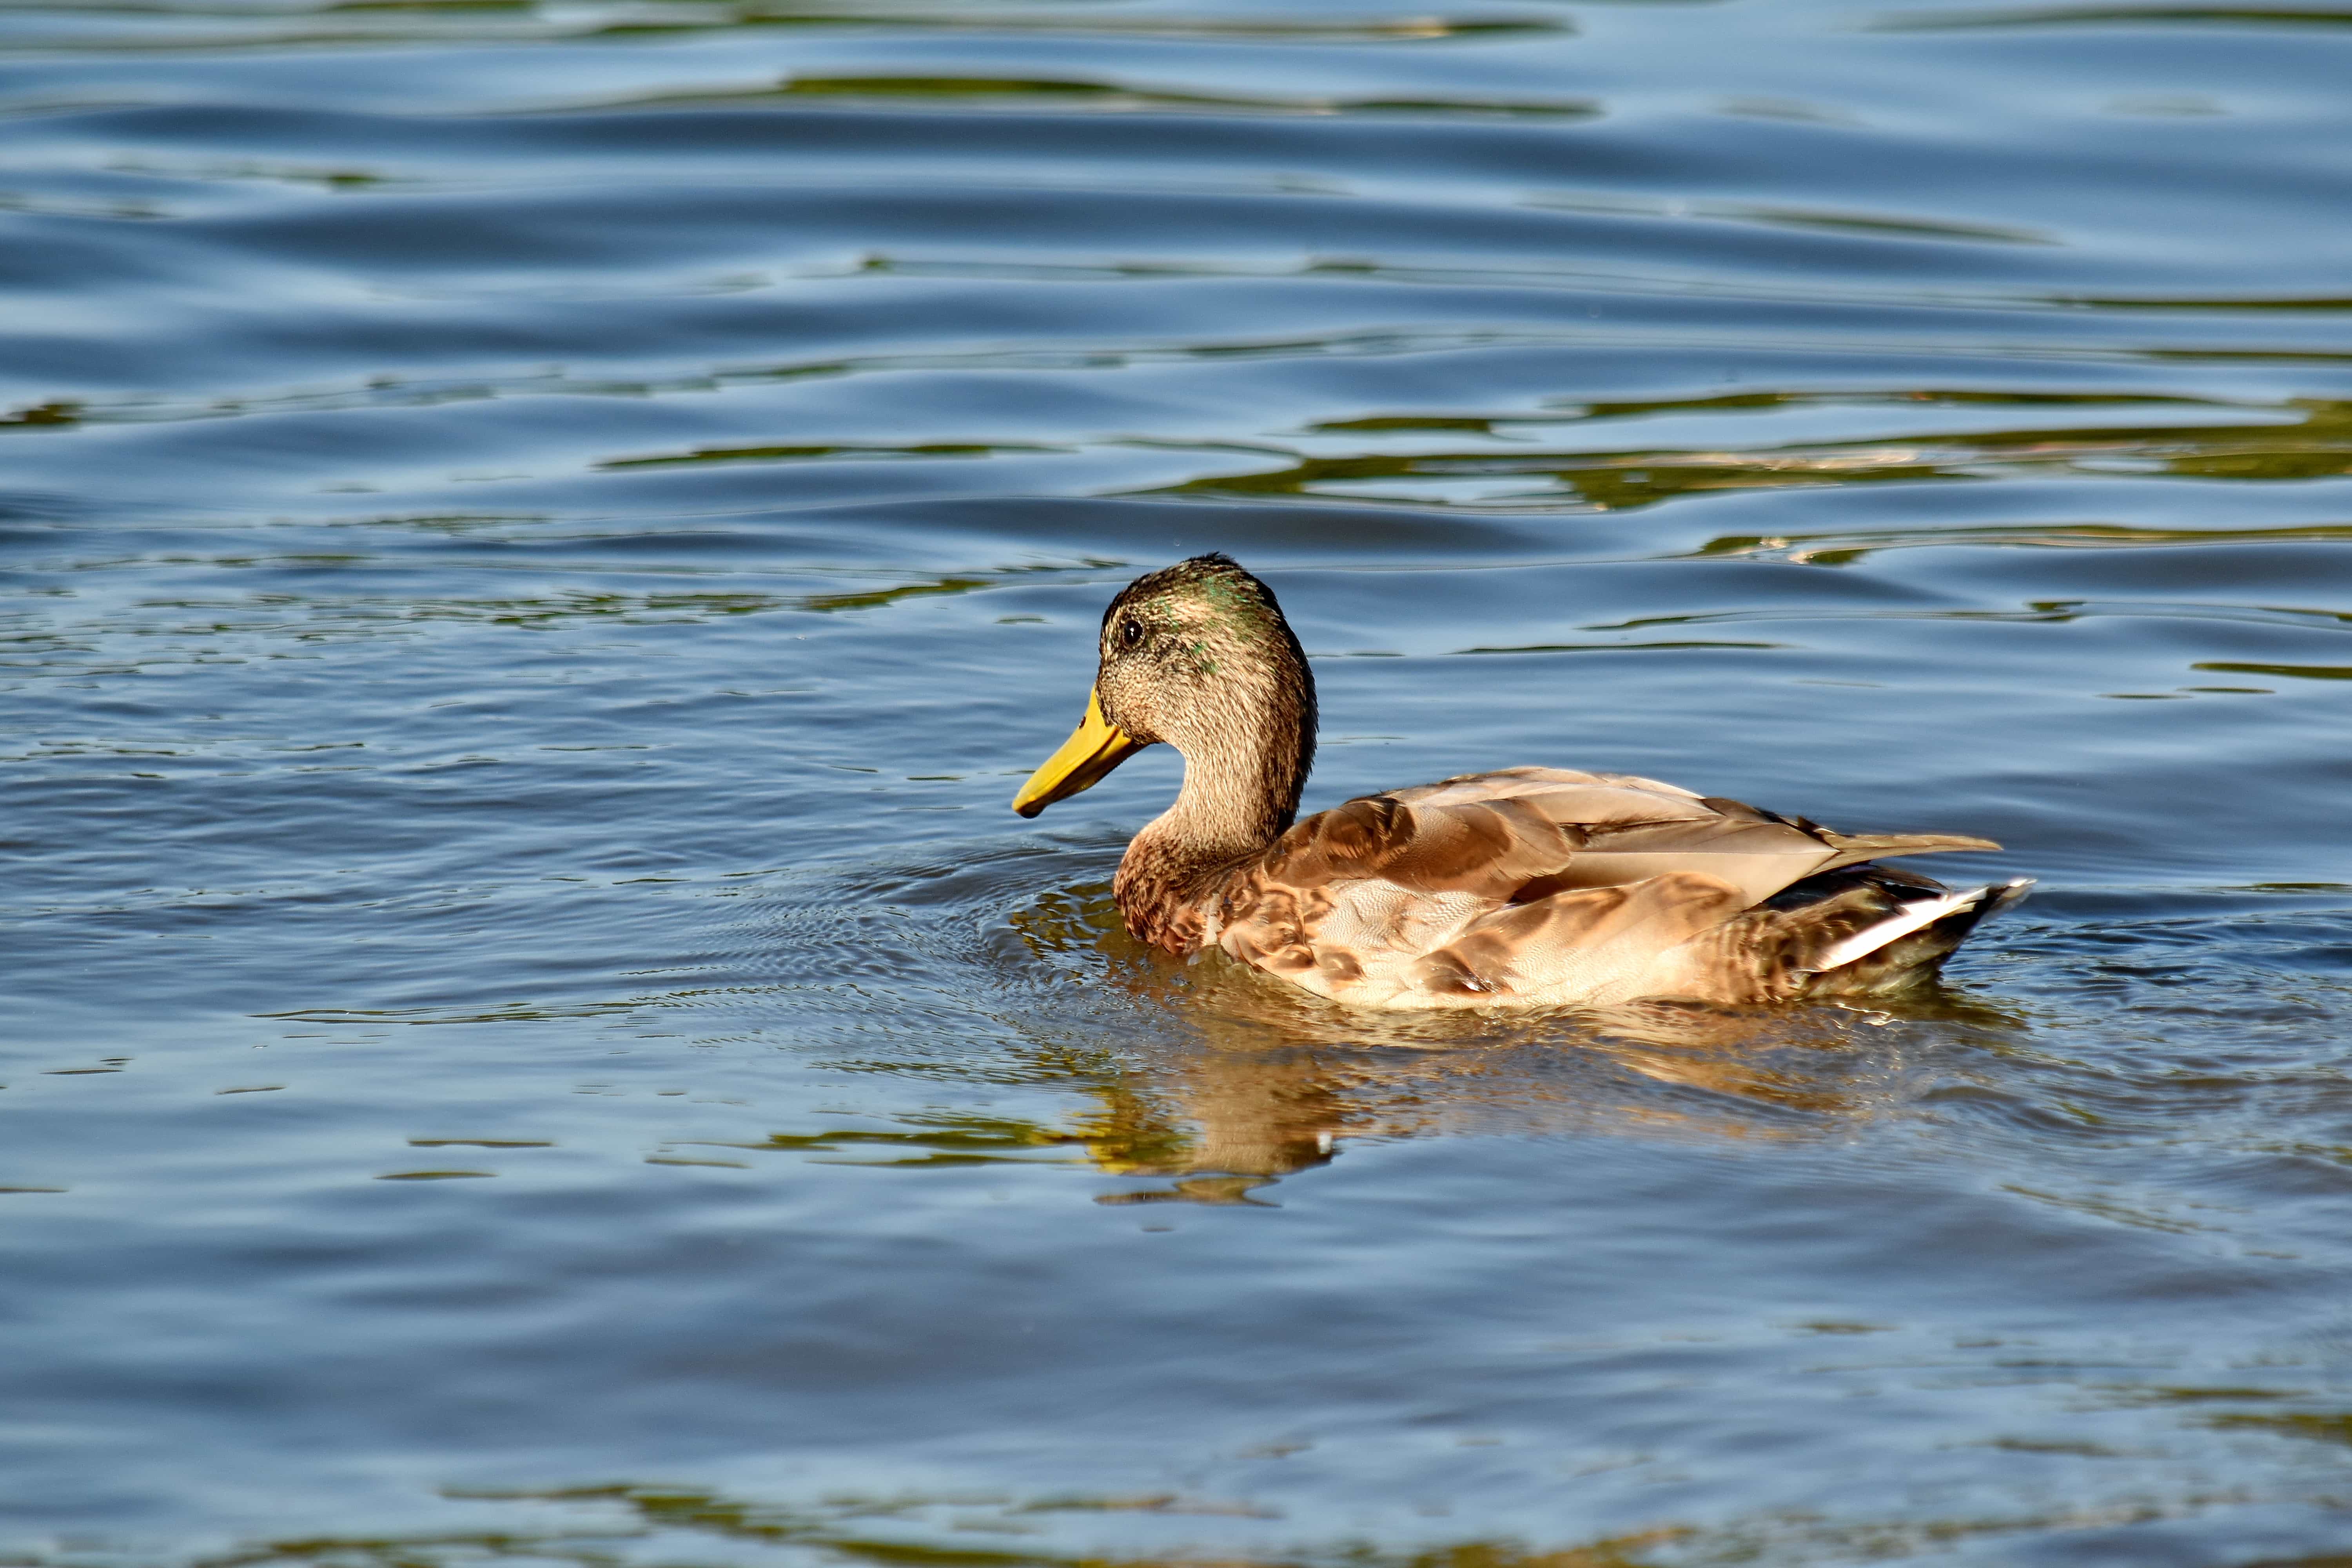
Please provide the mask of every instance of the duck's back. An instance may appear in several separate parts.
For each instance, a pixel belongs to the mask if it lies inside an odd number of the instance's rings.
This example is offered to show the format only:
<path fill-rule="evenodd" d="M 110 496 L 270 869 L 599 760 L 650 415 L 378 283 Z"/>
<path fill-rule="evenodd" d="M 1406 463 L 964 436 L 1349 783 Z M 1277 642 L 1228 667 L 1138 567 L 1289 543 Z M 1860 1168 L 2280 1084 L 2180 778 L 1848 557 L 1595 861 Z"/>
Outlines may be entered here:
<path fill-rule="evenodd" d="M 1865 864 L 1875 857 L 1999 847 L 1958 836 L 1853 836 L 1641 777 L 1531 767 L 1470 775 L 1350 801 L 1298 823 L 1255 860 L 1235 870 L 1209 904 L 1211 939 L 1232 956 L 1342 1002 L 1392 1006 L 1593 1004 L 1664 995 L 1733 1002 L 1780 999 L 1825 988 L 1867 989 L 1937 961 L 2000 896 L 1987 889 L 1953 896 L 1927 879 Z"/>

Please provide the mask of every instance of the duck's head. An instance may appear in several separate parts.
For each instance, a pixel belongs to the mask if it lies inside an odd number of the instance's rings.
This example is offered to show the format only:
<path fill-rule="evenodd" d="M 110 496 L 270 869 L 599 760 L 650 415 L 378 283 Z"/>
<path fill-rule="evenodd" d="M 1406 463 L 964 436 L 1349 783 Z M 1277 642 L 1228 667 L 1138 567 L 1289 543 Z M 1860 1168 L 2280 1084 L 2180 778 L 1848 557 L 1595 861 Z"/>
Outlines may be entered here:
<path fill-rule="evenodd" d="M 1119 593 L 1104 614 L 1099 640 L 1099 666 L 1085 717 L 1075 732 L 1015 795 L 1013 809 L 1025 817 L 1093 785 L 1143 746 L 1165 742 L 1187 758 L 1185 797 L 1244 805 L 1271 824 L 1268 838 L 1289 825 L 1312 760 L 1316 723 L 1316 690 L 1303 651 L 1267 586 L 1220 552 L 1193 558 L 1139 577 Z"/>

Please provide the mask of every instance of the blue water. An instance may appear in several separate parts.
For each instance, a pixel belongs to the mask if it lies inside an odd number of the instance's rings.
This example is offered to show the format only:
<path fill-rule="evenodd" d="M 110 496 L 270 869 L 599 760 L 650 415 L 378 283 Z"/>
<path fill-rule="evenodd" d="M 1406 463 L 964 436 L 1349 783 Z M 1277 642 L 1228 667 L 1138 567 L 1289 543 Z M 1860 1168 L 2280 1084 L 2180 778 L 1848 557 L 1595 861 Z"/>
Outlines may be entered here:
<path fill-rule="evenodd" d="M 2337 1564 L 2352 1552 L 2352 11 L 2226 6 L 1328 0 L 15 0 L 0 12 L 0 1555 L 36 1567 L 846 1567 L 1684 1568 L 1702 1564 Z M 2008 846 L 1931 868 L 2042 884 L 1951 965 L 1946 993 L 1894 1009 L 1371 1019 L 1138 948 L 1107 898 L 1120 846 L 1173 792 L 1177 759 L 1154 752 L 1032 826 L 1006 803 L 1081 711 L 1102 604 L 1140 570 L 1223 548 L 1273 584 L 1317 663 L 1325 748 L 1307 804 L 1512 763 L 1633 770 L 1858 830 L 1971 832 Z"/>

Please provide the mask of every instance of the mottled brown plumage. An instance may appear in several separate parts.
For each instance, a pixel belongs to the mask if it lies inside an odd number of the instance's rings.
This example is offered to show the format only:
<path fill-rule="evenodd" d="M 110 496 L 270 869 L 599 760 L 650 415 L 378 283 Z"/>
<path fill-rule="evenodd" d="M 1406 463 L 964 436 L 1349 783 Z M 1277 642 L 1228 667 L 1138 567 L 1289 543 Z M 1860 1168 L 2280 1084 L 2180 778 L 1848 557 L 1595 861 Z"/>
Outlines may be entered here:
<path fill-rule="evenodd" d="M 1612 1003 L 1654 997 L 1750 1002 L 1884 992 L 1931 972 L 1984 916 L 2022 896 L 2024 881 L 1955 893 L 1921 876 L 1874 864 L 1874 858 L 2000 847 L 1985 839 L 1947 835 L 1843 835 L 1810 822 L 1631 775 L 1516 767 L 1360 798 L 1293 824 L 1315 747 L 1315 689 L 1304 655 L 1268 589 L 1224 556 L 1210 554 L 1138 578 L 1105 612 L 1097 680 L 1087 723 L 1015 799 L 1024 816 L 1089 785 L 1140 745 L 1167 742 L 1187 759 L 1176 804 L 1134 837 L 1113 885 L 1118 907 L 1135 935 L 1174 954 L 1213 948 L 1324 996 L 1367 1005 L 1410 1008 Z"/>

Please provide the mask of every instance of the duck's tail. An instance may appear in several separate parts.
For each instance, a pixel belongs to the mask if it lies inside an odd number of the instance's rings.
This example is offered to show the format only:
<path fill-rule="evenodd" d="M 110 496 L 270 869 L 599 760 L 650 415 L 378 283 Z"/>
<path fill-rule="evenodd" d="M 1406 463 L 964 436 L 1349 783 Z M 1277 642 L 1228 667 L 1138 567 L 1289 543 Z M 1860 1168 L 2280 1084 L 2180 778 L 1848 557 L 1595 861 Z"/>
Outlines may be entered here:
<path fill-rule="evenodd" d="M 1986 918 L 2020 901 L 2033 885 L 2029 877 L 1956 889 L 1888 865 L 1850 865 L 1792 885 L 1751 913 L 1772 925 L 1771 936 L 1757 930 L 1776 956 L 1776 995 L 1857 996 L 1902 989 L 1932 974 Z"/>
<path fill-rule="evenodd" d="M 1874 917 L 1857 924 L 1851 920 L 1824 923 L 1823 942 L 1801 964 L 1812 973 L 1806 994 L 1817 996 L 1858 995 L 1895 990 L 1932 973 L 1987 918 L 2024 900 L 2034 882 L 2025 878 L 1953 891 L 1907 877 L 1898 879 L 1875 868 L 1854 868 L 1866 875 L 1815 908 L 1826 916 L 1834 904 L 1852 910 L 1861 893 L 1881 907 Z M 1842 934 L 1832 934 L 1834 925 L 1846 926 Z"/>

